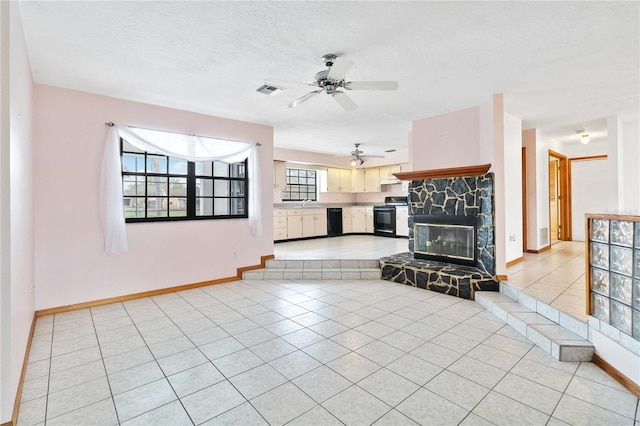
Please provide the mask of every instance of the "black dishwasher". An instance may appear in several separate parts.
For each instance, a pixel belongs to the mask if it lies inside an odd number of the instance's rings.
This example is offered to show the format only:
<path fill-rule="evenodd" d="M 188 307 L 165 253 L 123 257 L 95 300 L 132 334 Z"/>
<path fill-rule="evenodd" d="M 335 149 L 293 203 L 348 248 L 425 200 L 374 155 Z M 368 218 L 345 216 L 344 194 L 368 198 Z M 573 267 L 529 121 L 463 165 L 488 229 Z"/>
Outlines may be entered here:
<path fill-rule="evenodd" d="M 342 208 L 327 208 L 327 234 L 329 237 L 334 236 L 338 236 L 343 234 L 342 212 Z"/>

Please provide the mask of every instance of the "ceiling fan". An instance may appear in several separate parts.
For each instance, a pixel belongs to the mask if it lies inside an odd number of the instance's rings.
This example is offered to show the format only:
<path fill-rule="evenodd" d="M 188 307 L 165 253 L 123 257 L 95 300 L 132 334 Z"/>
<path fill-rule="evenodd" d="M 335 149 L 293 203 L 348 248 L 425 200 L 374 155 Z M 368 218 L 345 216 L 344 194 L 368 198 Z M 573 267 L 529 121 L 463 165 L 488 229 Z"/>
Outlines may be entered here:
<path fill-rule="evenodd" d="M 294 108 L 321 93 L 325 93 L 332 96 L 335 101 L 346 111 L 352 111 L 359 107 L 346 95 L 345 90 L 396 90 L 398 87 L 398 83 L 394 81 L 345 81 L 345 74 L 353 65 L 352 61 L 339 57 L 334 54 L 327 54 L 321 57 L 327 68 L 315 74 L 313 82 L 300 82 L 310 86 L 314 86 L 318 88 L 286 105 L 287 108 Z"/>
<path fill-rule="evenodd" d="M 376 155 L 365 155 L 364 152 L 359 149 L 360 143 L 355 143 L 355 150 L 351 152 L 351 159 L 350 164 L 353 166 L 362 165 L 365 161 L 366 158 L 384 158 L 384 156 Z"/>

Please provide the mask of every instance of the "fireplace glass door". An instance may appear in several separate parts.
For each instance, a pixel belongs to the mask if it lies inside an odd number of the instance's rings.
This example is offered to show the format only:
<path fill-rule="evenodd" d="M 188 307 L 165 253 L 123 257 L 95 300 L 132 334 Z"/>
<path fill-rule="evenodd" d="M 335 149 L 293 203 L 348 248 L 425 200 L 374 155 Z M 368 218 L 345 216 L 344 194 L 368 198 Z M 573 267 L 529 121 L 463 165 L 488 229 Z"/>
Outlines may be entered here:
<path fill-rule="evenodd" d="M 474 262 L 475 238 L 474 226 L 466 225 L 437 224 L 427 223 L 415 223 L 414 232 L 414 253 L 419 254 L 426 255 L 432 258 L 442 257 L 444 262 L 448 259 L 454 259 Z"/>

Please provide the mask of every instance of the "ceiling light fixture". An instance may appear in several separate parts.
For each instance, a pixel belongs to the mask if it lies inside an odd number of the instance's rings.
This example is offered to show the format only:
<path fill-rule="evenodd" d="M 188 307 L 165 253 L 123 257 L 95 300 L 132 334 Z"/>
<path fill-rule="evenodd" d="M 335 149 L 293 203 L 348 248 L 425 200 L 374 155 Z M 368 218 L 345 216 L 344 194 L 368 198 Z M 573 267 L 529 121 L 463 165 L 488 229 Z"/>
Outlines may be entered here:
<path fill-rule="evenodd" d="M 364 159 L 358 156 L 353 156 L 350 162 L 351 166 L 354 166 L 361 165 L 364 163 Z"/>
<path fill-rule="evenodd" d="M 590 141 L 590 137 L 588 133 L 587 134 L 585 130 L 577 130 L 576 133 L 580 135 L 580 142 L 583 144 L 588 144 Z"/>

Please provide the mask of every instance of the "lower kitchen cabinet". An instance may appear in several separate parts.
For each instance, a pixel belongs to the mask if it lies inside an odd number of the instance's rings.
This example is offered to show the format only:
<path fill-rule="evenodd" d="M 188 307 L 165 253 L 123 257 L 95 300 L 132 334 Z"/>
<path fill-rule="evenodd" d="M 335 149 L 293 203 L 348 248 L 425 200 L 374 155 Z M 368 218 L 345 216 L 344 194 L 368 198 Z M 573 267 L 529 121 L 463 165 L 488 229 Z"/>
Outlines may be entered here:
<path fill-rule="evenodd" d="M 352 215 L 351 232 L 356 233 L 366 233 L 366 212 L 364 207 L 354 207 L 351 209 Z"/>
<path fill-rule="evenodd" d="M 310 208 L 293 209 L 285 208 L 278 208 L 274 209 L 274 241 L 290 240 L 300 238 L 319 237 L 328 235 L 327 222 L 327 208 Z M 373 207 L 364 207 L 355 206 L 351 207 L 342 207 L 342 230 L 343 234 L 359 233 L 373 233 Z"/>
<path fill-rule="evenodd" d="M 342 210 L 342 222 L 343 234 L 348 234 L 353 232 L 352 229 L 352 207 L 343 207 Z"/>
<path fill-rule="evenodd" d="M 374 230 L 374 224 L 373 207 L 366 207 L 365 210 L 365 232 L 368 233 L 373 234 Z"/>
<path fill-rule="evenodd" d="M 326 209 L 322 208 L 314 209 L 316 208 L 311 208 L 302 210 L 302 236 L 306 237 L 323 236 L 327 235 L 327 220 Z"/>
<path fill-rule="evenodd" d="M 408 221 L 408 206 L 396 206 L 396 236 L 409 236 Z"/>
<path fill-rule="evenodd" d="M 301 209 L 288 209 L 287 212 L 287 238 L 290 239 L 303 238 L 303 218 Z"/>
<path fill-rule="evenodd" d="M 273 219 L 274 227 L 274 241 L 286 240 L 288 238 L 287 221 L 287 211 L 284 209 L 274 209 L 274 215 Z"/>

